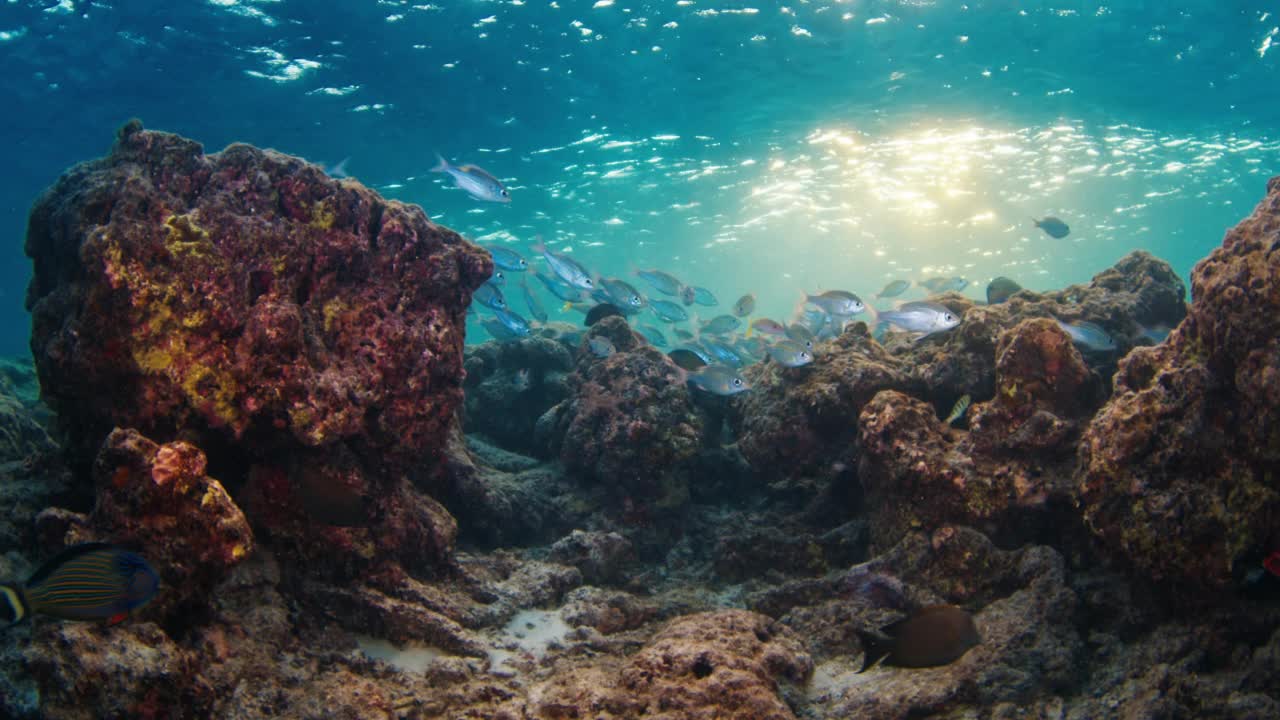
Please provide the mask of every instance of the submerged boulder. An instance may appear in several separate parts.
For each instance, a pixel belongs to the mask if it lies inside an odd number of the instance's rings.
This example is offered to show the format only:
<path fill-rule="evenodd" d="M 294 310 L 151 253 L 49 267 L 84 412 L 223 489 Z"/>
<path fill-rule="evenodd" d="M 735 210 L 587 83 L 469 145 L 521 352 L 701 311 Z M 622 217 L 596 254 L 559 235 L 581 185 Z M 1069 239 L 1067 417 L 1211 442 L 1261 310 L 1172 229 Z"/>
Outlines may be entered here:
<path fill-rule="evenodd" d="M 1120 363 L 1114 395 L 1093 421 L 1081 441 L 1077 492 L 1085 520 L 1108 552 L 1153 580 L 1220 589 L 1257 568 L 1265 554 L 1280 550 L 1280 382 L 1280 186 L 1280 178 L 1271 179 L 1267 195 L 1251 215 L 1227 233 L 1222 245 L 1197 265 L 1192 274 L 1193 302 L 1187 319 L 1160 345 L 1134 351 Z"/>
<path fill-rule="evenodd" d="M 161 443 L 190 438 L 207 451 L 212 466 L 231 469 L 237 486 L 253 465 L 264 469 L 257 477 L 284 481 L 256 491 L 270 503 L 291 502 L 311 514 L 297 546 L 350 552 L 361 543 L 325 526 L 375 528 L 377 554 L 393 551 L 416 514 L 398 512 L 417 501 L 404 497 L 405 479 L 440 455 L 462 393 L 463 315 L 472 290 L 492 274 L 488 254 L 428 219 L 421 208 L 383 199 L 357 182 L 335 180 L 299 158 L 238 144 L 208 156 L 197 142 L 143 128 L 135 121 L 123 126 L 108 157 L 74 166 L 32 208 L 25 248 L 35 265 L 26 303 L 33 316 L 32 348 L 45 399 L 57 414 L 72 457 L 84 466 L 112 427 L 131 427 Z M 397 558 L 411 566 L 433 562 L 407 545 Z M 304 524 L 272 526 L 276 534 L 296 534 Z M 271 526 L 274 514 L 254 515 L 260 526 Z"/>

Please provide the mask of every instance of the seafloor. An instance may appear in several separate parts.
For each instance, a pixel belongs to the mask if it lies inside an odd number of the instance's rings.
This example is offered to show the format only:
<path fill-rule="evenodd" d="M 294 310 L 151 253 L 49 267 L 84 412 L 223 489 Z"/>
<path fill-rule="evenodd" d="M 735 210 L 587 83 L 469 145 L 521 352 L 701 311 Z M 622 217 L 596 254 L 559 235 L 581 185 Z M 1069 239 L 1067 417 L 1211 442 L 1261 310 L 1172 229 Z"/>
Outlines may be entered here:
<path fill-rule="evenodd" d="M 1280 181 L 1273 178 L 1262 201 L 1193 272 L 1189 306 L 1183 282 L 1161 259 L 1135 252 L 1085 284 L 984 306 L 954 293 L 940 299 L 965 320 L 954 332 L 920 341 L 874 339 L 860 322 L 818 348 L 810 367 L 751 366 L 752 391 L 729 399 L 690 391 L 669 359 L 613 317 L 584 329 L 553 324 L 522 340 L 462 348 L 469 295 L 493 270 L 488 254 L 422 213 L 294 158 L 237 144 L 210 156 L 195 142 L 128 124 L 107 157 L 74 167 L 34 203 L 25 246 L 35 271 L 28 293 L 34 362 L 0 366 L 0 529 L 5 545 L 0 577 L 17 582 L 66 544 L 101 539 L 138 549 L 158 568 L 163 585 L 154 602 L 119 625 L 38 618 L 6 630 L 0 652 L 0 716 L 18 718 L 491 718 L 495 719 L 1280 718 L 1280 581 L 1263 563 L 1280 545 Z M 924 669 L 862 666 L 860 631 L 875 630 L 919 607 L 944 601 L 971 611 L 983 642 L 949 665 Z M 1052 318 L 1099 323 L 1115 335 L 1116 353 L 1082 355 Z M 966 393 L 975 403 L 955 428 L 939 419 Z M 607 335 L 618 352 L 603 359 L 583 349 L 592 336 Z M 1147 339 L 1161 325 L 1174 328 L 1158 345 Z"/>

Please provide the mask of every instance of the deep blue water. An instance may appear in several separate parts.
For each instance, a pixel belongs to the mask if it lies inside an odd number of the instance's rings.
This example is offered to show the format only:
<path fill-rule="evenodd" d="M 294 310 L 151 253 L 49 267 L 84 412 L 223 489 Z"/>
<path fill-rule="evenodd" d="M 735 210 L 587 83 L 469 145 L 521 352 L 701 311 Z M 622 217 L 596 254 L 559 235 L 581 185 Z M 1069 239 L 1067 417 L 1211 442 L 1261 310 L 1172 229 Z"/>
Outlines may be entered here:
<path fill-rule="evenodd" d="M 474 238 L 524 247 L 539 233 L 603 274 L 624 274 L 631 266 L 659 266 L 715 291 L 726 305 L 746 290 L 757 293 L 763 314 L 787 315 L 802 290 L 845 288 L 868 296 L 890 279 L 958 273 L 975 282 L 966 292 L 978 298 L 990 277 L 1005 274 L 1034 289 L 1084 281 L 1132 249 L 1145 248 L 1170 261 L 1184 276 L 1261 197 L 1266 179 L 1280 172 L 1279 5 L 1261 0 L 1022 1 L 828 0 L 817 2 L 571 2 L 207 0 L 8 1 L 0 5 L 0 83 L 9 102 L 0 122 L 9 162 L 0 187 L 0 226 L 7 241 L 0 259 L 0 354 L 25 352 L 29 322 L 21 304 L 31 267 L 21 251 L 29 204 L 67 165 L 105 153 L 116 127 L 129 117 L 200 140 L 210 152 L 239 140 L 331 163 L 349 157 L 350 173 L 389 196 L 420 203 L 438 220 Z M 514 202 L 504 206 L 477 203 L 428 172 L 436 151 L 484 167 L 507 182 Z M 1064 241 L 1047 238 L 1027 219 L 1058 214 L 1074 228 Z"/>

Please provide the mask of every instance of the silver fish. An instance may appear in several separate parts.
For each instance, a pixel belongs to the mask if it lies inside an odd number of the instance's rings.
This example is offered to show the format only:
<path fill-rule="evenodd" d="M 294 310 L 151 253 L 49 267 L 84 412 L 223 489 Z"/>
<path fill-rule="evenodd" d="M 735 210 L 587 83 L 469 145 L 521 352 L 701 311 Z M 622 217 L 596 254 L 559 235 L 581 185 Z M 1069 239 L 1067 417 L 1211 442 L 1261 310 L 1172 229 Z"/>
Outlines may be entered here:
<path fill-rule="evenodd" d="M 714 359 L 727 366 L 735 367 L 740 367 L 745 364 L 743 359 L 739 353 L 729 346 L 707 339 L 703 339 L 701 344 Z"/>
<path fill-rule="evenodd" d="M 811 352 L 799 343 L 789 340 L 779 342 L 768 349 L 768 355 L 776 362 L 786 367 L 791 368 L 803 366 L 812 362 L 814 358 Z"/>
<path fill-rule="evenodd" d="M 494 316 L 509 330 L 516 335 L 522 337 L 527 336 L 530 332 L 530 328 L 527 321 L 522 317 L 515 313 L 500 309 L 493 309 Z"/>
<path fill-rule="evenodd" d="M 588 339 L 588 347 L 592 354 L 601 358 L 606 358 L 614 354 L 616 351 L 615 347 L 609 339 L 599 336 L 595 336 Z"/>
<path fill-rule="evenodd" d="M 650 305 L 655 315 L 665 322 L 673 322 L 688 320 L 688 315 L 682 306 L 676 303 L 664 300 L 651 300 Z"/>
<path fill-rule="evenodd" d="M 731 315 L 720 315 L 705 323 L 701 327 L 701 332 L 713 334 L 721 334 L 730 332 L 738 328 L 741 323 L 739 319 Z"/>
<path fill-rule="evenodd" d="M 756 303 L 756 299 L 754 294 L 747 294 L 739 298 L 734 304 L 732 313 L 738 317 L 746 317 L 754 311 Z"/>
<path fill-rule="evenodd" d="M 601 284 L 614 304 L 622 308 L 629 307 L 635 309 L 646 307 L 646 302 L 643 296 L 632 286 L 624 281 L 617 278 L 610 277 L 601 279 Z"/>
<path fill-rule="evenodd" d="M 649 270 L 635 270 L 634 274 L 642 279 L 655 289 L 661 292 L 669 295 L 678 296 L 681 292 L 683 285 L 679 280 L 670 274 L 656 269 Z"/>
<path fill-rule="evenodd" d="M 708 365 L 695 372 L 689 373 L 687 377 L 687 382 L 698 388 L 719 396 L 731 396 L 749 390 L 752 386 L 735 369 L 721 365 Z"/>
<path fill-rule="evenodd" d="M 566 302 L 581 302 L 585 297 L 585 293 L 579 289 L 565 284 L 559 280 L 545 275 L 539 272 L 534 272 L 535 276 L 539 279 L 547 290 L 559 299 Z"/>
<path fill-rule="evenodd" d="M 761 317 L 751 322 L 748 331 L 749 336 L 753 331 L 759 333 L 776 337 L 781 337 L 786 335 L 787 329 L 783 324 L 766 317 Z"/>
<path fill-rule="evenodd" d="M 952 329 L 960 324 L 961 320 L 948 308 L 937 303 L 925 301 L 912 301 L 904 304 L 895 310 L 881 312 L 879 318 L 881 322 L 890 324 L 910 332 L 923 333 L 927 335 Z"/>
<path fill-rule="evenodd" d="M 820 308 L 830 316 L 849 316 L 859 314 L 865 310 L 865 303 L 856 295 L 846 291 L 834 290 L 824 292 L 818 295 L 805 295 L 805 302 Z"/>
<path fill-rule="evenodd" d="M 487 282 L 495 286 L 500 287 L 505 286 L 507 280 L 506 276 L 502 270 L 496 268 Z"/>
<path fill-rule="evenodd" d="M 806 347 L 806 349 L 812 350 L 815 342 L 815 335 L 807 326 L 801 323 L 793 323 L 786 326 L 786 334 L 788 338 Z"/>
<path fill-rule="evenodd" d="M 536 252 L 542 254 L 556 275 L 567 284 L 573 287 L 589 291 L 595 290 L 595 284 L 586 268 L 566 254 L 552 251 L 540 242 L 532 248 Z"/>
<path fill-rule="evenodd" d="M 432 172 L 446 173 L 453 177 L 456 187 L 461 188 L 474 198 L 480 200 L 493 202 L 510 203 L 510 196 L 506 188 L 494 177 L 482 169 L 472 165 L 453 166 L 437 153 L 438 162 L 436 166 L 432 168 Z"/>
<path fill-rule="evenodd" d="M 709 307 L 718 305 L 718 301 L 711 291 L 701 287 L 691 286 L 687 286 L 681 290 L 681 296 L 682 300 L 686 306 L 696 304 Z"/>
<path fill-rule="evenodd" d="M 1112 336 L 1099 326 L 1091 322 L 1083 321 L 1069 324 L 1057 319 L 1058 326 L 1071 337 L 1073 343 L 1087 350 L 1098 352 L 1110 352 L 1116 350 L 1116 344 Z"/>
<path fill-rule="evenodd" d="M 507 271 L 523 272 L 527 270 L 528 264 L 526 260 L 518 253 L 507 248 L 491 246 L 482 246 L 489 252 L 496 266 Z"/>
<path fill-rule="evenodd" d="M 502 293 L 498 287 L 489 282 L 485 282 L 479 286 L 473 294 L 473 300 L 488 308 L 495 310 L 504 310 L 508 307 Z"/>
<path fill-rule="evenodd" d="M 540 302 L 530 289 L 526 280 L 522 278 L 521 284 L 521 290 L 525 303 L 530 315 L 542 323 L 546 323 L 548 318 L 547 314 Z"/>
<path fill-rule="evenodd" d="M 903 280 L 896 280 L 889 283 L 875 296 L 876 298 L 895 297 L 901 294 L 910 287 L 911 282 Z"/>
<path fill-rule="evenodd" d="M 658 328 L 645 324 L 639 324 L 636 329 L 654 346 L 661 348 L 666 347 L 668 343 L 666 337 Z"/>
<path fill-rule="evenodd" d="M 480 322 L 481 326 L 493 337 L 499 341 L 515 339 L 521 336 L 506 327 L 501 321 L 494 317 L 485 317 Z"/>

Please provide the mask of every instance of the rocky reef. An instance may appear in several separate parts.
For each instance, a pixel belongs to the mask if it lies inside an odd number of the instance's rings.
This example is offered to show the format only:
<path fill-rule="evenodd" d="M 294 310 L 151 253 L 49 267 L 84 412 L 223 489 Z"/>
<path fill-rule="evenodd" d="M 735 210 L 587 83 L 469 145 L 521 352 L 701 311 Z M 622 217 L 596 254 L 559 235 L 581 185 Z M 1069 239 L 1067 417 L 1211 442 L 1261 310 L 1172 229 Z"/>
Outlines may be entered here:
<path fill-rule="evenodd" d="M 812 365 L 789 369 L 769 360 L 745 370 L 753 390 L 727 399 L 689 389 L 679 368 L 616 316 L 576 330 L 461 348 L 464 305 L 492 268 L 484 253 L 422 214 L 290 157 L 238 145 L 208 156 L 193 142 L 127 125 L 107 158 L 75 167 L 35 204 L 27 245 L 37 268 L 30 292 L 35 364 L 0 368 L 0 441 L 0 530 L 10 542 L 0 573 L 17 584 L 66 544 L 96 539 L 141 551 L 163 578 L 156 600 L 117 626 L 36 618 L 8 630 L 0 647 L 0 716 L 20 718 L 664 719 L 1278 717 L 1280 709 L 1280 578 L 1262 562 L 1279 549 L 1276 476 L 1280 293 L 1280 177 L 1260 205 L 1192 275 L 1193 304 L 1168 264 L 1136 252 L 1084 285 L 1043 293 L 1019 290 L 997 306 L 945 294 L 940 299 L 964 319 L 956 330 L 917 341 L 855 323 L 816 349 Z M 862 666 L 871 636 L 940 603 L 970 618 L 981 641 L 941 667 Z M 1058 321 L 1096 323 L 1116 340 L 1110 349 L 1081 347 Z M 1152 327 L 1178 325 L 1167 340 L 1149 348 Z M 972 396 L 967 414 L 944 420 L 959 396 Z M 33 398 L 34 372 L 53 415 Z"/>

